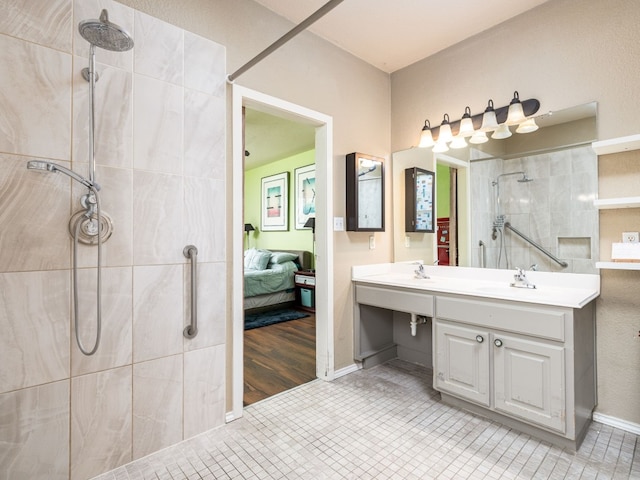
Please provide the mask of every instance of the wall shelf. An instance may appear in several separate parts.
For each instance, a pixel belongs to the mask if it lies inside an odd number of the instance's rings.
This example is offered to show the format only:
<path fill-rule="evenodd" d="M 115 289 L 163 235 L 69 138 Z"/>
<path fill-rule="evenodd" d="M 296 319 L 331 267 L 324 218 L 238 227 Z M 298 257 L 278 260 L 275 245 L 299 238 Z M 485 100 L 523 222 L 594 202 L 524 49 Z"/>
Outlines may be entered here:
<path fill-rule="evenodd" d="M 627 270 L 640 270 L 640 262 L 596 262 L 596 268 L 601 269 Z"/>
<path fill-rule="evenodd" d="M 640 195 L 635 197 L 625 197 L 605 199 L 598 199 L 594 200 L 594 206 L 598 209 L 610 209 L 633 208 L 640 208 Z"/>
<path fill-rule="evenodd" d="M 640 149 L 640 134 L 633 135 L 594 142 L 592 144 L 593 149 L 597 155 L 604 155 Z"/>

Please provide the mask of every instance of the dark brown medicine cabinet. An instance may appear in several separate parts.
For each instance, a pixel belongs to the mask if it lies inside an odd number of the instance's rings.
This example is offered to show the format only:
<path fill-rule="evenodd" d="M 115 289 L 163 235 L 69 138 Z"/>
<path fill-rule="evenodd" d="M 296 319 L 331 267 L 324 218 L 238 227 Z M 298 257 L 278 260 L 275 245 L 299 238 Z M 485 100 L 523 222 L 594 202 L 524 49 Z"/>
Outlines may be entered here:
<path fill-rule="evenodd" d="M 435 180 L 435 174 L 433 172 L 416 167 L 405 169 L 405 232 L 412 232 L 435 233 L 434 208 Z"/>
<path fill-rule="evenodd" d="M 364 231 L 369 232 L 384 231 L 384 159 L 377 157 L 356 152 L 346 155 L 346 193 L 347 231 Z"/>

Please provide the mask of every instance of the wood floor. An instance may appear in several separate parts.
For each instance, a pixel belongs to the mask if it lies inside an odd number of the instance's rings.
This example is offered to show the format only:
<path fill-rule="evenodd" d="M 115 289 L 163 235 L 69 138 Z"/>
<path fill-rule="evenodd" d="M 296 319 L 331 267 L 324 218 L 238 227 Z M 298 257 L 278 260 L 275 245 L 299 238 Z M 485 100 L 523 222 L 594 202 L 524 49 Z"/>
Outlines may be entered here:
<path fill-rule="evenodd" d="M 311 314 L 304 318 L 244 331 L 244 395 L 243 402 L 245 406 L 310 381 L 316 378 L 315 364 L 316 338 L 315 315 Z"/>

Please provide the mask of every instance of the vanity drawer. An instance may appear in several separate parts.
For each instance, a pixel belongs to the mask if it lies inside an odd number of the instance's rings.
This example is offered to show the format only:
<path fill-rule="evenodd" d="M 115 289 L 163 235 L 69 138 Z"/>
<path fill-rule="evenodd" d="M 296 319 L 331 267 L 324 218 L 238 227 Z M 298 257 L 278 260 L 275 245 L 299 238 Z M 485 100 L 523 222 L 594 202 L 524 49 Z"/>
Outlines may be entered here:
<path fill-rule="evenodd" d="M 549 310 L 526 306 L 506 305 L 489 301 L 476 301 L 453 297 L 442 297 L 438 296 L 436 302 L 436 312 L 437 318 L 447 319 L 491 328 L 560 341 L 564 341 L 565 313 L 561 310 Z"/>
<path fill-rule="evenodd" d="M 401 312 L 413 313 L 433 317 L 433 311 L 434 299 L 433 295 L 418 292 L 389 288 L 387 287 L 383 288 L 371 286 L 355 285 L 355 299 L 357 303 L 374 306 Z"/>

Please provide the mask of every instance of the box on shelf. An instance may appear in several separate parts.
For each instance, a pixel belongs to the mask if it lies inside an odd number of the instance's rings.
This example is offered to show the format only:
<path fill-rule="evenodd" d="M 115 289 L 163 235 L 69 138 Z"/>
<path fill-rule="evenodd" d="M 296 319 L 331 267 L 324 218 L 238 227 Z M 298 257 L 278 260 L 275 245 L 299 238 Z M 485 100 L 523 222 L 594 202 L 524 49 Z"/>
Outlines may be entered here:
<path fill-rule="evenodd" d="M 627 242 L 623 243 L 612 243 L 612 253 L 611 257 L 613 262 L 640 262 L 640 243 L 632 243 Z"/>

